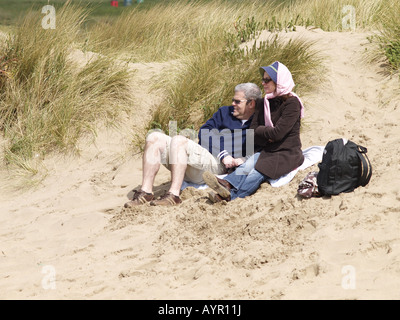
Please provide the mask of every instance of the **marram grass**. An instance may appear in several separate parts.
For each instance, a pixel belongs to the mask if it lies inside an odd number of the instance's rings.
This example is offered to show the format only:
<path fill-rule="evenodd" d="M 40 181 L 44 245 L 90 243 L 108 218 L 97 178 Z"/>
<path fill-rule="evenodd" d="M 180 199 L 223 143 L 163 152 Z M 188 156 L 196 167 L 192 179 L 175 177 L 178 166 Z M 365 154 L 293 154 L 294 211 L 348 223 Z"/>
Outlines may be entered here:
<path fill-rule="evenodd" d="M 69 58 L 69 53 L 79 44 L 81 27 L 86 15 L 85 9 L 67 5 L 57 12 L 57 24 L 54 30 L 41 28 L 41 13 L 29 12 L 15 32 L 11 34 L 0 50 L 2 72 L 0 76 L 0 128 L 8 142 L 5 147 L 4 160 L 9 164 L 15 164 L 21 167 L 32 157 L 55 151 L 70 151 L 75 149 L 78 141 L 83 135 L 94 132 L 95 125 L 100 122 L 106 123 L 118 116 L 131 101 L 128 83 L 131 75 L 125 68 L 115 64 L 109 57 L 99 57 L 80 67 Z"/>
<path fill-rule="evenodd" d="M 157 107 L 147 129 L 158 128 L 168 133 L 169 121 L 176 121 L 179 130 L 187 128 L 197 130 L 221 105 L 230 105 L 234 87 L 239 83 L 254 82 L 261 87 L 261 78 L 258 67 L 267 65 L 277 60 L 285 64 L 292 72 L 296 85 L 295 91 L 302 95 L 315 88 L 316 83 L 320 80 L 317 76 L 322 67 L 322 56 L 312 47 L 313 43 L 301 40 L 284 41 L 273 35 L 269 39 L 252 47 L 248 50 L 236 49 L 237 53 L 227 52 L 226 48 L 208 40 L 204 40 L 197 49 L 202 53 L 190 55 L 185 59 L 184 66 L 159 84 L 166 88 L 167 98 Z"/>
<path fill-rule="evenodd" d="M 229 104 L 236 83 L 251 81 L 260 84 L 258 67 L 279 60 L 286 64 L 292 72 L 297 85 L 295 91 L 301 94 L 311 91 L 318 82 L 312 80 L 322 64 L 320 55 L 313 50 L 312 43 L 300 40 L 289 42 L 284 42 L 273 36 L 258 47 L 253 47 L 246 51 L 240 50 L 240 44 L 255 38 L 262 29 L 294 31 L 297 25 L 314 26 L 329 31 L 348 31 L 344 26 L 345 6 L 354 7 L 355 29 L 379 29 L 380 56 L 384 56 L 395 70 L 399 68 L 400 53 L 398 3 L 394 0 L 356 0 L 240 1 L 229 0 L 201 1 L 165 1 L 142 10 L 127 10 L 121 15 L 108 18 L 103 17 L 85 24 L 91 13 L 83 6 L 72 6 L 69 1 L 61 8 L 57 8 L 57 26 L 55 30 L 41 29 L 42 12 L 31 11 L 12 31 L 6 42 L 0 41 L 0 130 L 6 142 L 3 146 L 5 163 L 16 164 L 25 170 L 36 171 L 33 167 L 26 164 L 34 157 L 54 151 L 65 151 L 74 150 L 79 139 L 88 133 L 95 133 L 95 124 L 111 122 L 132 105 L 128 85 L 130 75 L 125 68 L 115 64 L 116 58 L 121 57 L 140 62 L 179 60 L 179 67 L 158 80 L 158 86 L 164 87 L 166 95 L 162 104 L 156 107 L 147 129 L 158 127 L 167 132 L 170 119 L 178 122 L 178 128 L 198 128 L 220 105 Z M 74 48 L 90 50 L 98 53 L 97 58 L 81 68 L 69 59 L 69 54 Z"/>

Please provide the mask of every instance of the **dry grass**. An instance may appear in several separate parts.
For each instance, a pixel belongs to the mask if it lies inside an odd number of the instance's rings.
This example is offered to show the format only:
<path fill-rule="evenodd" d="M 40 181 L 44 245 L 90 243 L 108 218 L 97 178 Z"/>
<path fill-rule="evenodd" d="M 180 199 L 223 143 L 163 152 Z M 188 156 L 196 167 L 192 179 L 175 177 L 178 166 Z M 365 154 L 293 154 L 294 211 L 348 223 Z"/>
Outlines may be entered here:
<path fill-rule="evenodd" d="M 399 4 L 394 0 L 306 0 L 277 2 L 261 0 L 247 1 L 224 0 L 206 1 L 190 1 L 162 2 L 145 10 L 129 10 L 115 18 L 103 18 L 90 25 L 85 25 L 90 12 L 86 9 L 68 3 L 57 11 L 57 26 L 54 31 L 41 28 L 42 13 L 31 11 L 16 28 L 11 28 L 10 37 L 0 48 L 0 129 L 6 141 L 3 145 L 6 162 L 34 172 L 35 168 L 27 163 L 37 155 L 42 156 L 54 150 L 74 150 L 79 139 L 87 133 L 95 133 L 94 124 L 99 121 L 108 122 L 119 116 L 131 102 L 127 85 L 130 75 L 124 67 L 114 65 L 115 58 L 143 62 L 178 60 L 180 68 L 176 68 L 157 83 L 165 88 L 166 98 L 163 104 L 156 109 L 147 129 L 159 127 L 167 132 L 170 119 L 178 122 L 178 128 L 198 128 L 219 106 L 229 103 L 234 86 L 241 82 L 259 82 L 258 67 L 278 59 L 287 65 L 292 72 L 296 83 L 296 91 L 301 94 L 313 89 L 311 78 L 321 66 L 321 57 L 313 49 L 312 44 L 301 40 L 285 43 L 273 37 L 259 47 L 253 47 L 247 53 L 239 48 L 242 43 L 255 37 L 262 29 L 293 31 L 296 25 L 315 26 L 327 30 L 346 31 L 344 7 L 350 5 L 355 9 L 356 29 L 380 29 L 380 34 L 375 39 L 381 46 L 377 56 L 386 58 L 394 69 L 399 69 L 400 54 L 399 25 Z M 77 71 L 77 67 L 67 61 L 68 54 L 72 48 L 94 51 L 101 54 L 100 58 L 92 61 Z"/>
<path fill-rule="evenodd" d="M 42 15 L 38 12 L 30 12 L 0 50 L 2 59 L 2 72 L 0 76 L 0 128 L 8 142 L 5 148 L 4 156 L 6 163 L 28 168 L 26 163 L 35 156 L 45 154 L 55 150 L 70 151 L 74 149 L 79 138 L 86 133 L 93 133 L 95 123 L 112 119 L 117 116 L 130 100 L 127 83 L 130 75 L 124 68 L 115 65 L 110 58 L 104 57 L 92 61 L 79 70 L 68 59 L 69 51 L 76 46 L 80 38 L 81 26 L 87 14 L 86 10 L 66 4 L 57 14 L 57 29 L 42 29 L 41 24 Z"/>

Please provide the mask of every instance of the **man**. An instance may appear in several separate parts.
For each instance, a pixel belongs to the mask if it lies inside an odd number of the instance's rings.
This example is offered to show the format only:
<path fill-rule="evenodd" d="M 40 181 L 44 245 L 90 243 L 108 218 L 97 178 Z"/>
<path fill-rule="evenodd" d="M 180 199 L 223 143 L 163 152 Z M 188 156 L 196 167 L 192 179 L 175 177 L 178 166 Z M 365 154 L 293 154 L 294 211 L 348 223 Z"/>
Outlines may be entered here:
<path fill-rule="evenodd" d="M 134 193 L 133 199 L 125 204 L 125 208 L 134 207 L 148 202 L 152 205 L 174 206 L 182 202 L 179 196 L 183 181 L 198 183 L 204 183 L 202 175 L 206 170 L 216 174 L 222 174 L 244 162 L 246 156 L 250 156 L 254 151 L 254 143 L 252 139 L 246 149 L 246 138 L 250 131 L 248 131 L 255 109 L 256 100 L 263 97 L 260 89 L 255 83 L 244 83 L 236 86 L 231 106 L 222 106 L 199 130 L 199 144 L 181 135 L 171 137 L 159 132 L 153 132 L 147 136 L 143 159 L 142 188 Z M 171 185 L 168 192 L 159 199 L 155 200 L 152 191 L 155 177 L 159 170 L 161 162 L 171 171 Z"/>

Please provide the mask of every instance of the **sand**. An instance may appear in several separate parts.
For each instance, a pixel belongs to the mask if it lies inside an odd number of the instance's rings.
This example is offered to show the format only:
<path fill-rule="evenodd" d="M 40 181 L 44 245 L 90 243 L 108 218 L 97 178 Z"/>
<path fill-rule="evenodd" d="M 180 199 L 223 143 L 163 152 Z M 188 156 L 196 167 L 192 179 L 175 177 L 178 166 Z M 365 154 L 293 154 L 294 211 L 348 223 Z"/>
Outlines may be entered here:
<path fill-rule="evenodd" d="M 362 57 L 369 44 L 366 32 L 325 32 L 319 29 L 298 27 L 296 32 L 282 33 L 283 37 L 291 38 L 299 36 L 315 41 L 315 46 L 326 58 L 327 82 L 314 94 L 302 97 L 307 109 L 301 136 L 303 146 L 324 145 L 330 140 L 345 137 L 368 148 L 368 155 L 373 167 L 373 174 L 369 184 L 352 192 L 332 197 L 301 199 L 296 196 L 297 186 L 309 171 L 318 170 L 316 165 L 298 173 L 290 183 L 277 189 L 265 184 L 251 197 L 213 206 L 207 198 L 207 191 L 188 188 L 182 192 L 183 203 L 179 207 L 167 208 L 145 206 L 128 211 L 122 208 L 134 189 L 140 188 L 141 180 L 141 154 L 131 154 L 132 134 L 148 119 L 155 102 L 147 85 L 148 78 L 159 75 L 168 64 L 135 64 L 130 67 L 137 70 L 132 86 L 136 95 L 131 117 L 120 130 L 102 129 L 94 142 L 82 142 L 81 156 L 49 156 L 43 161 L 47 176 L 35 187 L 16 190 L 7 187 L 20 178 L 1 171 L 0 214 L 0 299 L 280 299 L 400 299 L 400 181 L 397 176 L 400 168 L 400 120 L 398 78 L 387 75 L 380 64 L 368 64 Z M 169 172 L 162 167 L 155 183 L 155 195 L 161 195 L 169 186 Z"/>

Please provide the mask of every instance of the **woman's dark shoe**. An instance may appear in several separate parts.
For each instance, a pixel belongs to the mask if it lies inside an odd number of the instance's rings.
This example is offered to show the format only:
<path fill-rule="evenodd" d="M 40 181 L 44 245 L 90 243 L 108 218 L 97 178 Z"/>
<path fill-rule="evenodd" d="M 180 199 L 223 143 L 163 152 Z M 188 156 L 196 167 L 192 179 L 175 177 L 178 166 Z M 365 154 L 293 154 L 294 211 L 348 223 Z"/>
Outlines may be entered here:
<path fill-rule="evenodd" d="M 213 173 L 207 171 L 203 173 L 203 179 L 207 185 L 217 193 L 223 198 L 230 198 L 230 191 L 232 187 L 232 186 L 228 181 L 221 179 L 220 179 L 213 174 Z"/>
<path fill-rule="evenodd" d="M 224 198 L 222 197 L 218 194 L 213 192 L 209 192 L 209 199 L 214 203 L 218 203 L 224 201 L 230 201 L 231 199 L 230 195 L 228 198 Z"/>

